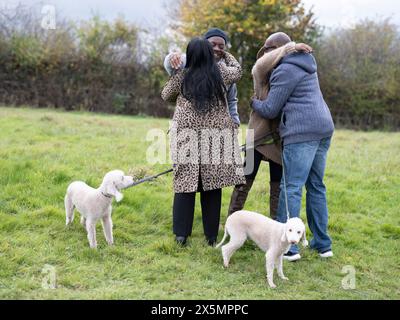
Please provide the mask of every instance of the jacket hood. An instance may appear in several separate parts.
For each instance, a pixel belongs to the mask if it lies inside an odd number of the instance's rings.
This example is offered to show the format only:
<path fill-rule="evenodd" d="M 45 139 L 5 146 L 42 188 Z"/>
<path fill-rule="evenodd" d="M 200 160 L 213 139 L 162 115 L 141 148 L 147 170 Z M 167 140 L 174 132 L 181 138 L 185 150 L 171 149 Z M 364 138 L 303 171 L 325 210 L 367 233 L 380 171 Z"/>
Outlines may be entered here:
<path fill-rule="evenodd" d="M 296 66 L 302 69 L 306 72 L 310 74 L 316 73 L 317 71 L 317 64 L 315 59 L 313 55 L 312 54 L 304 53 L 294 53 L 284 57 L 281 62 L 281 64 L 291 64 Z"/>

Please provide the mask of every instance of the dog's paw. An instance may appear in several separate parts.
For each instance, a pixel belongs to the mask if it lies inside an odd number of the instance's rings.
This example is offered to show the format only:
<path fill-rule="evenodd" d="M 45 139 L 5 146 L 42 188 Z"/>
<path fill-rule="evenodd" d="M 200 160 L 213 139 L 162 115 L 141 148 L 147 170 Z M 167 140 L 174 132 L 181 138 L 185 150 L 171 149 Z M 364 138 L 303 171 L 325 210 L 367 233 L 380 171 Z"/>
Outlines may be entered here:
<path fill-rule="evenodd" d="M 269 283 L 269 287 L 272 289 L 274 289 L 278 287 L 273 283 Z"/>
<path fill-rule="evenodd" d="M 284 276 L 279 278 L 281 278 L 281 279 L 285 281 L 289 281 L 289 278 L 288 278 Z"/>
<path fill-rule="evenodd" d="M 308 247 L 309 243 L 308 240 L 304 240 L 306 241 L 303 241 L 303 247 Z"/>
<path fill-rule="evenodd" d="M 274 289 L 275 287 L 276 289 L 276 286 L 273 281 L 273 279 L 272 279 L 267 276 L 266 279 L 266 281 L 270 288 Z"/>

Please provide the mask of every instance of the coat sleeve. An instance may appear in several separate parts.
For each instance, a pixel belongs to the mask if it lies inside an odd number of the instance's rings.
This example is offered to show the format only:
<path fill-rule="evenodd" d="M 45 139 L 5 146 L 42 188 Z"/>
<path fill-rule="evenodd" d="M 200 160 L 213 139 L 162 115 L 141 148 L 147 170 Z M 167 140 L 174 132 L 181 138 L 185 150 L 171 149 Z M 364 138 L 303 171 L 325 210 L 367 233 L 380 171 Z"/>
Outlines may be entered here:
<path fill-rule="evenodd" d="M 161 96 L 164 101 L 170 102 L 174 102 L 177 98 L 180 93 L 183 79 L 183 71 L 181 70 L 171 77 L 170 78 L 164 87 L 161 93 Z"/>
<path fill-rule="evenodd" d="M 170 77 L 172 75 L 174 70 L 173 69 L 170 63 L 170 60 L 172 53 L 171 53 L 167 55 L 164 60 L 164 68 L 167 72 Z"/>
<path fill-rule="evenodd" d="M 227 99 L 229 111 L 231 117 L 236 124 L 240 125 L 240 119 L 238 111 L 238 106 L 237 89 L 236 84 L 232 84 L 229 88 L 227 94 Z"/>
<path fill-rule="evenodd" d="M 269 119 L 275 119 L 279 114 L 293 92 L 300 80 L 298 72 L 291 67 L 286 64 L 282 64 L 277 68 L 275 70 L 272 74 L 270 82 L 271 88 L 269 92 L 268 97 L 264 100 L 253 99 L 252 104 L 252 108 L 263 117 Z"/>
<path fill-rule="evenodd" d="M 258 59 L 254 66 L 252 70 L 253 81 L 254 87 L 254 91 L 257 97 L 257 98 L 261 98 L 261 94 L 263 89 L 266 85 L 267 80 L 266 78 L 268 73 L 273 70 L 284 56 L 295 51 L 295 42 L 291 42 L 286 45 L 270 52 L 265 53 L 262 57 Z"/>
<path fill-rule="evenodd" d="M 238 82 L 241 79 L 242 75 L 242 69 L 238 61 L 229 53 L 225 52 L 225 58 L 220 60 L 218 63 L 218 66 L 224 83 L 227 87 L 234 83 Z"/>

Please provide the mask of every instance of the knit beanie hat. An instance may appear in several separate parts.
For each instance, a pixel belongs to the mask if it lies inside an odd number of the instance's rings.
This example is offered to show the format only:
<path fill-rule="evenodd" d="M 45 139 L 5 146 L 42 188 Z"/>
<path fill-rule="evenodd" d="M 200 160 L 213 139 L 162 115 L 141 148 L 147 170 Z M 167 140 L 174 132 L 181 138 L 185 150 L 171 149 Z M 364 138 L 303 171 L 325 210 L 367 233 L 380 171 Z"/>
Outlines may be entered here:
<path fill-rule="evenodd" d="M 211 28 L 205 33 L 204 38 L 207 39 L 211 38 L 212 37 L 219 37 L 223 38 L 226 44 L 230 41 L 229 40 L 228 36 L 225 32 L 220 29 L 216 28 Z"/>

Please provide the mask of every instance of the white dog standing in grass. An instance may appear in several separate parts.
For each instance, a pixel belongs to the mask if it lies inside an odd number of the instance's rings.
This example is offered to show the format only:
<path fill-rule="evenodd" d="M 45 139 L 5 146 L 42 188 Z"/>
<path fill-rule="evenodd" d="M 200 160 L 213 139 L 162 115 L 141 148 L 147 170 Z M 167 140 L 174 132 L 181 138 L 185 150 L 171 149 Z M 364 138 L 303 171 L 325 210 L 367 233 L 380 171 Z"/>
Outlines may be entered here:
<path fill-rule="evenodd" d="M 224 262 L 224 266 L 228 268 L 230 259 L 234 252 L 240 248 L 248 238 L 254 241 L 266 254 L 266 267 L 268 284 L 272 288 L 277 288 L 273 281 L 273 277 L 275 266 L 281 279 L 288 280 L 283 273 L 283 255 L 288 252 L 291 245 L 300 243 L 301 238 L 304 246 L 308 245 L 306 238 L 306 231 L 305 226 L 301 219 L 297 218 L 288 219 L 287 223 L 280 223 L 255 212 L 243 211 L 238 211 L 228 217 L 225 227 L 225 233 L 223 239 L 215 248 L 222 247 L 222 254 Z M 222 246 L 228 235 L 230 235 L 230 241 L 226 245 Z"/>
<path fill-rule="evenodd" d="M 109 245 L 113 245 L 112 221 L 111 217 L 112 211 L 112 201 L 115 196 L 117 203 L 121 201 L 123 197 L 121 190 L 130 186 L 133 184 L 133 176 L 125 176 L 123 172 L 119 170 L 115 170 L 106 174 L 100 187 L 95 189 L 80 181 L 74 182 L 69 185 L 65 198 L 66 220 L 66 225 L 72 224 L 74 217 L 74 208 L 81 214 L 81 223 L 86 229 L 89 242 L 91 248 L 97 248 L 96 233 L 96 223 L 101 219 L 106 240 Z"/>

